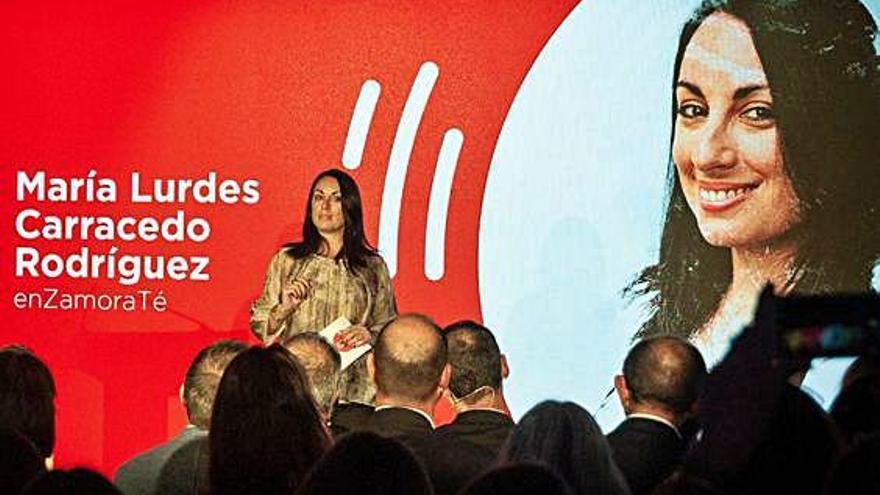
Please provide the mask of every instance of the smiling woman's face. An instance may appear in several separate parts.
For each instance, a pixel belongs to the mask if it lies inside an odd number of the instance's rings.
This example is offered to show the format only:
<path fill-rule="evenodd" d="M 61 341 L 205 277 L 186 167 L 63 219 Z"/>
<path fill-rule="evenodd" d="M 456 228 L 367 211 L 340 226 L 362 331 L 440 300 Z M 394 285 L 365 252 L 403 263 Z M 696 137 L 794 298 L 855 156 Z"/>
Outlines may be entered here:
<path fill-rule="evenodd" d="M 684 53 L 675 92 L 677 112 L 674 127 L 672 155 L 686 200 L 706 241 L 715 246 L 753 248 L 766 246 L 785 235 L 800 219 L 799 201 L 783 165 L 780 132 L 775 118 L 770 88 L 754 43 L 746 25 L 738 19 L 728 14 L 716 12 L 707 18 L 696 31 Z"/>

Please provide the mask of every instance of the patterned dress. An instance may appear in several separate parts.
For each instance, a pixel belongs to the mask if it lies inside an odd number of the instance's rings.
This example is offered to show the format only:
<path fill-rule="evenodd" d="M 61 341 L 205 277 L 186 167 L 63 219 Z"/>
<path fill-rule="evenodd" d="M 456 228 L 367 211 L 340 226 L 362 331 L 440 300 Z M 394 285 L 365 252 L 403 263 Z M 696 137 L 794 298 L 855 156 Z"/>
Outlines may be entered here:
<path fill-rule="evenodd" d="M 387 267 L 380 256 L 369 256 L 367 268 L 355 273 L 348 267 L 347 263 L 315 254 L 299 259 L 293 257 L 284 249 L 275 254 L 269 265 L 262 294 L 252 305 L 250 324 L 252 332 L 263 341 L 271 337 L 267 332 L 269 314 L 273 307 L 281 303 L 282 289 L 287 283 L 296 280 L 313 280 L 313 291 L 276 330 L 279 340 L 294 334 L 304 332 L 318 332 L 339 317 L 346 317 L 352 324 L 365 326 L 374 337 L 385 324 L 397 315 L 396 304 Z M 372 403 L 375 389 L 366 372 L 365 355 L 343 372 L 339 398 L 352 402 Z"/>

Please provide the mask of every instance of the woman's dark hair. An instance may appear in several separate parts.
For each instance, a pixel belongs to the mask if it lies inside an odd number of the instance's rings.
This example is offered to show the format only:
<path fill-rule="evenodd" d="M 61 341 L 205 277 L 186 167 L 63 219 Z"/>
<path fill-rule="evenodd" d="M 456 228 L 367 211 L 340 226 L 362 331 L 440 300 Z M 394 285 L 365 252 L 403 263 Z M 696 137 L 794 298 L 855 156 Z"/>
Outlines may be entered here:
<path fill-rule="evenodd" d="M 348 434 L 341 437 L 316 465 L 297 491 L 297 495 L 340 494 L 347 493 L 363 495 L 377 494 L 428 495 L 433 493 L 427 474 L 412 452 L 397 440 L 380 436 L 371 432 L 362 431 Z"/>
<path fill-rule="evenodd" d="M 792 180 L 801 208 L 801 220 L 796 230 L 799 247 L 789 288 L 793 293 L 822 293 L 871 290 L 872 270 L 880 252 L 880 201 L 875 193 L 880 185 L 880 173 L 876 172 L 880 153 L 880 128 L 876 121 L 880 106 L 877 55 L 873 43 L 877 28 L 868 10 L 857 0 L 822 1 L 808 0 L 708 0 L 695 13 L 682 29 L 674 67 L 673 87 L 677 80 L 685 49 L 699 26 L 714 12 L 725 12 L 747 24 L 771 88 L 785 169 Z M 638 332 L 637 337 L 671 334 L 687 338 L 709 320 L 732 279 L 731 250 L 706 243 L 686 202 L 674 165 L 670 159 L 668 170 L 668 203 L 658 262 L 644 270 L 623 292 L 630 297 L 647 297 L 653 314 Z M 673 133 L 676 106 L 673 94 Z"/>
<path fill-rule="evenodd" d="M 52 374 L 46 365 L 27 348 L 16 344 L 0 348 L 0 425 L 16 430 L 22 434 L 34 444 L 42 457 L 51 457 L 55 444 L 55 407 L 54 402 L 56 390 Z"/>
<path fill-rule="evenodd" d="M 524 462 L 519 462 L 496 467 L 484 473 L 469 483 L 459 494 L 464 495 L 529 495 L 533 494 L 556 495 L 573 495 L 570 486 L 549 468 L 541 464 Z"/>
<path fill-rule="evenodd" d="M 586 410 L 576 404 L 569 402 L 546 401 L 537 405 L 527 412 L 511 433 L 499 456 L 499 463 L 526 461 L 543 463 L 549 467 L 568 483 L 576 495 L 600 494 L 630 494 L 629 489 L 623 476 L 613 460 L 610 447 L 596 422 Z"/>
<path fill-rule="evenodd" d="M 288 254 L 296 258 L 302 258 L 318 252 L 322 242 L 322 238 L 312 219 L 312 199 L 316 185 L 323 177 L 332 177 L 339 183 L 344 221 L 343 245 L 336 259 L 345 261 L 352 270 L 357 271 L 367 267 L 369 257 L 377 254 L 376 250 L 367 239 L 364 230 L 362 204 L 359 188 L 353 178 L 343 171 L 336 169 L 329 169 L 320 173 L 314 180 L 309 190 L 302 230 L 302 241 L 285 244 Z"/>
<path fill-rule="evenodd" d="M 222 377 L 214 404 L 209 435 L 210 455 L 210 485 L 212 495 L 258 493 L 262 494 L 291 493 L 328 446 L 329 438 L 322 424 L 320 415 L 310 395 L 308 380 L 303 369 L 283 347 L 276 344 L 267 348 L 253 347 L 241 353 L 229 364 Z"/>
<path fill-rule="evenodd" d="M 69 470 L 55 470 L 44 473 L 31 482 L 21 491 L 21 495 L 122 495 L 121 491 L 109 480 L 101 474 L 86 468 L 76 468 Z"/>
<path fill-rule="evenodd" d="M 45 471 L 45 459 L 38 452 L 34 444 L 18 431 L 0 426 L 0 493 L 7 494 L 18 494 L 27 483 Z"/>

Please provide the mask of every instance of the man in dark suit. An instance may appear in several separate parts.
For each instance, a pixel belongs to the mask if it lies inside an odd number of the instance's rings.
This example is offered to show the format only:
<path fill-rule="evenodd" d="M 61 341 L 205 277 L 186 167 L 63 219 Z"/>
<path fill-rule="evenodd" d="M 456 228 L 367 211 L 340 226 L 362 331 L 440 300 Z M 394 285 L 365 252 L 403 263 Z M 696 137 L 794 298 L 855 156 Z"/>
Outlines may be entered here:
<path fill-rule="evenodd" d="M 415 314 L 401 315 L 388 324 L 378 335 L 374 349 L 367 359 L 367 371 L 377 386 L 375 410 L 366 422 L 366 429 L 400 441 L 412 449 L 418 456 L 422 456 L 427 447 L 427 442 L 434 430 L 433 415 L 435 406 L 448 384 L 450 372 L 447 362 L 446 344 L 438 326 L 426 316 Z"/>
<path fill-rule="evenodd" d="M 491 330 L 473 321 L 461 321 L 448 326 L 444 331 L 451 371 L 449 390 L 457 415 L 453 422 L 438 429 L 433 439 L 427 463 L 437 495 L 456 493 L 468 482 L 493 464 L 514 425 L 509 415 L 503 392 L 502 380 L 510 374 L 506 358 L 501 352 Z"/>
<path fill-rule="evenodd" d="M 687 443 L 681 432 L 682 425 L 690 416 L 692 407 L 701 390 L 707 374 L 704 361 L 697 349 L 686 341 L 671 337 L 657 337 L 640 341 L 629 352 L 624 362 L 623 375 L 615 376 L 615 388 L 627 417 L 607 438 L 613 450 L 615 461 L 627 480 L 634 495 L 649 493 L 679 465 Z"/>
<path fill-rule="evenodd" d="M 136 456 L 122 465 L 117 472 L 114 481 L 125 495 L 149 495 L 163 493 L 189 494 L 207 486 L 205 456 L 199 454 L 205 449 L 193 448 L 198 443 L 206 443 L 214 399 L 224 369 L 237 354 L 248 347 L 244 343 L 230 340 L 224 340 L 213 344 L 199 352 L 188 369 L 181 390 L 181 399 L 186 409 L 189 425 L 173 439 Z M 161 483 L 163 492 L 158 491 Z"/>

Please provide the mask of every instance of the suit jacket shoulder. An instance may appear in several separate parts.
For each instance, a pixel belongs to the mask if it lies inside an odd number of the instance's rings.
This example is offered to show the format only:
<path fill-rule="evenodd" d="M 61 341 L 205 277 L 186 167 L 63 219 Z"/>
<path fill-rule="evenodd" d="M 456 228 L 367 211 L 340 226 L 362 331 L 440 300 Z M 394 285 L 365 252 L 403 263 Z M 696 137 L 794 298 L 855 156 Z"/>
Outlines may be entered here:
<path fill-rule="evenodd" d="M 175 452 L 187 445 L 187 444 L 200 438 L 206 438 L 207 433 L 194 427 L 188 427 L 172 439 L 134 457 L 122 465 L 118 470 L 114 478 L 115 483 L 125 495 L 151 495 L 156 493 L 159 476 L 163 468 Z"/>
<path fill-rule="evenodd" d="M 658 421 L 642 418 L 628 418 L 606 436 L 613 451 L 614 460 L 623 473 L 629 484 L 633 494 L 649 493 L 679 465 L 686 444 L 672 428 Z"/>

